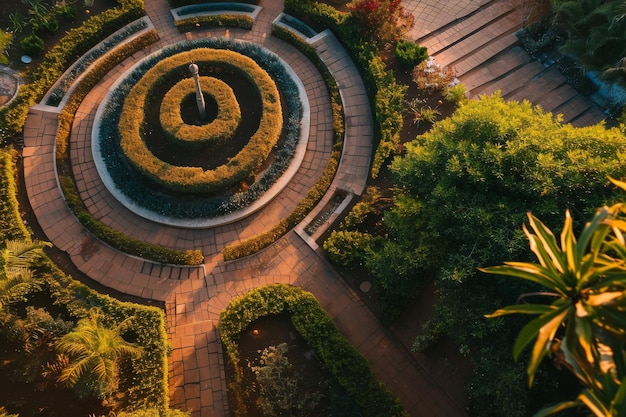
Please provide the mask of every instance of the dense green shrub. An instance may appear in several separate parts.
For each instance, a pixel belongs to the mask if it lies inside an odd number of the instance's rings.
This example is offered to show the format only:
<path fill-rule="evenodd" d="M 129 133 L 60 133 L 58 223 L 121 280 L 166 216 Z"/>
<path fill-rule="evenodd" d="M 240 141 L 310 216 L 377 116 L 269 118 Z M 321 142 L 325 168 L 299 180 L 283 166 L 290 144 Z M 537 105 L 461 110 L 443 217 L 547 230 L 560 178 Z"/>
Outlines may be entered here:
<path fill-rule="evenodd" d="M 499 264 L 509 259 L 528 260 L 530 255 L 520 226 L 529 210 L 553 229 L 562 224 L 561 213 L 567 208 L 573 213 L 577 231 L 597 207 L 616 201 L 619 197 L 606 177 L 623 178 L 625 173 L 626 138 L 621 131 L 600 125 L 582 128 L 562 124 L 559 120 L 528 103 L 505 102 L 498 94 L 462 105 L 452 117 L 435 124 L 431 130 L 406 146 L 406 156 L 394 160 L 392 167 L 398 191 L 393 209 L 384 218 L 390 230 L 388 242 L 403 252 L 419 251 L 421 257 L 432 261 L 431 268 L 437 271 L 438 298 L 432 320 L 438 322 L 437 326 L 427 326 L 453 338 L 478 367 L 473 376 L 469 391 L 470 397 L 483 414 L 524 416 L 532 398 L 547 398 L 558 378 L 548 376 L 531 393 L 506 381 L 504 376 L 524 383 L 524 367 L 510 363 L 508 348 L 517 328 L 498 321 L 486 322 L 483 315 L 515 300 L 520 293 L 535 291 L 534 287 L 490 279 L 476 270 L 479 266 Z M 376 264 L 391 264 L 396 258 L 381 255 Z M 430 339 L 425 333 L 421 339 Z"/>
<path fill-rule="evenodd" d="M 206 0 L 168 0 L 171 9 L 176 8 L 184 6 L 193 5 L 199 5 L 209 2 Z M 223 2 L 232 3 L 241 3 L 258 5 L 260 0 L 223 0 Z"/>
<path fill-rule="evenodd" d="M 236 416 L 245 415 L 246 411 L 242 393 L 242 374 L 237 342 L 241 334 L 251 322 L 261 317 L 288 313 L 295 328 L 310 346 L 314 348 L 317 354 L 341 386 L 356 403 L 364 417 L 394 416 L 408 416 L 399 400 L 390 393 L 373 375 L 366 359 L 351 346 L 339 332 L 332 320 L 319 304 L 313 295 L 299 288 L 281 284 L 274 284 L 255 289 L 240 297 L 233 299 L 220 316 L 218 327 L 228 363 L 233 369 L 235 381 L 228 385 L 231 403 L 235 403 L 234 411 Z"/>
<path fill-rule="evenodd" d="M 396 43 L 395 52 L 398 61 L 403 67 L 411 69 L 420 63 L 426 60 L 429 56 L 427 50 L 427 48 L 419 45 L 414 42 L 401 40 Z"/>
<path fill-rule="evenodd" d="M 25 54 L 33 56 L 37 56 L 41 54 L 44 50 L 44 43 L 43 39 L 33 32 L 32 34 L 27 36 L 20 41 L 20 46 Z"/>
<path fill-rule="evenodd" d="M 0 241 L 20 239 L 25 239 L 31 236 L 21 218 L 19 210 L 19 204 L 17 200 L 17 189 L 15 181 L 15 163 L 17 156 L 17 151 L 10 147 L 0 148 Z"/>
<path fill-rule="evenodd" d="M 175 25 L 182 31 L 188 30 L 199 27 L 233 27 L 251 30 L 254 22 L 250 16 L 237 14 L 223 13 L 224 14 L 212 15 L 202 15 L 176 20 Z"/>
<path fill-rule="evenodd" d="M 12 34 L 4 31 L 0 29 L 0 65 L 8 65 L 8 59 L 5 54 L 12 42 L 13 38 Z"/>
<path fill-rule="evenodd" d="M 147 71 L 131 90 L 125 100 L 119 123 L 120 141 L 121 149 L 128 160 L 140 173 L 161 186 L 176 192 L 207 193 L 218 191 L 238 184 L 252 174 L 266 159 L 279 138 L 282 130 L 282 113 L 279 92 L 272 78 L 250 58 L 232 51 L 215 49 L 200 48 L 190 51 L 182 52 L 159 62 L 155 67 Z M 249 79 L 260 94 L 263 106 L 259 127 L 241 151 L 224 164 L 213 169 L 206 170 L 201 167 L 176 166 L 159 159 L 148 149 L 141 133 L 144 114 L 145 102 L 151 98 L 151 92 L 162 75 L 173 71 L 190 62 L 206 63 L 234 71 Z"/>
<path fill-rule="evenodd" d="M 190 78 L 182 80 L 166 93 L 162 101 L 159 115 L 161 124 L 168 138 L 174 142 L 184 146 L 197 147 L 202 145 L 217 146 L 228 140 L 235 133 L 241 118 L 240 107 L 232 90 L 225 82 L 213 77 L 200 77 L 199 81 L 202 94 L 206 94 L 216 102 L 217 108 L 217 114 L 214 120 L 204 125 L 196 125 L 185 123 L 182 117 L 181 108 L 183 101 L 191 96 L 196 96 L 195 81 Z"/>
<path fill-rule="evenodd" d="M 372 235 L 356 231 L 332 231 L 331 235 L 324 242 L 323 247 L 331 260 L 336 263 L 346 267 L 363 260 L 372 255 L 374 248 L 374 244 L 377 239 Z"/>

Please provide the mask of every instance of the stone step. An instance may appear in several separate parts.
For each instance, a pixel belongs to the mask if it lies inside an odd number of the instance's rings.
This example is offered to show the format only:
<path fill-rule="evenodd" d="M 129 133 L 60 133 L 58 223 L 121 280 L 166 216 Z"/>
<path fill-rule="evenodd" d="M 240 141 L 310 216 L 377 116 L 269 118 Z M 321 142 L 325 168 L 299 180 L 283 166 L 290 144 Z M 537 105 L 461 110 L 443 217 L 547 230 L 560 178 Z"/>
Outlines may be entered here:
<path fill-rule="evenodd" d="M 532 78 L 532 82 L 529 82 L 524 88 L 503 97 L 508 100 L 519 101 L 525 99 L 533 103 L 537 103 L 544 97 L 562 85 L 566 83 L 565 77 L 555 68 L 550 68 L 545 71 Z"/>
<path fill-rule="evenodd" d="M 465 86 L 468 92 L 472 95 L 480 94 L 482 90 L 486 88 L 491 84 L 498 81 L 510 73 L 529 63 L 531 60 L 530 56 L 519 46 L 515 46 L 493 57 L 482 65 L 475 68 L 464 73 L 459 79 Z"/>
<path fill-rule="evenodd" d="M 528 83 L 529 80 L 544 71 L 546 69 L 539 62 L 533 61 L 514 71 L 509 73 L 504 77 L 500 79 L 497 83 L 491 83 L 479 90 L 474 90 L 474 97 L 480 94 L 484 94 L 488 95 L 493 93 L 497 90 L 500 90 L 503 97 L 511 94 L 518 90 Z"/>
<path fill-rule="evenodd" d="M 483 8 L 465 18 L 457 20 L 454 25 L 447 27 L 417 41 L 422 46 L 427 47 L 430 55 L 436 54 L 454 45 L 468 37 L 491 25 L 496 25 L 498 20 L 509 14 L 514 12 L 511 6 L 508 2 L 494 2 L 488 4 Z"/>
<path fill-rule="evenodd" d="M 493 57 L 517 45 L 518 40 L 514 32 L 511 33 L 500 35 L 495 38 L 493 42 L 491 42 L 470 55 L 467 55 L 449 64 L 455 71 L 458 78 L 468 72 L 483 65 Z"/>

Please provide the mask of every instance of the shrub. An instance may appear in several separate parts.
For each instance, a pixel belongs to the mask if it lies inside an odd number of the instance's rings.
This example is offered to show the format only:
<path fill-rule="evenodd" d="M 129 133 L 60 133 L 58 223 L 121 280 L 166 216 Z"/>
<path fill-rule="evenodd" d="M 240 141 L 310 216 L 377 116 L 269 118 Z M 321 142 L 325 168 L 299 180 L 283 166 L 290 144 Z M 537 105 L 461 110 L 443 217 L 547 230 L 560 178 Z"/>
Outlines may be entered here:
<path fill-rule="evenodd" d="M 445 90 L 443 97 L 446 101 L 454 103 L 458 106 L 459 105 L 468 101 L 466 88 L 463 84 L 459 83 L 459 84 L 448 86 Z"/>
<path fill-rule="evenodd" d="M 350 266 L 366 258 L 368 254 L 374 250 L 374 244 L 378 239 L 372 235 L 356 231 L 332 231 L 331 235 L 323 242 L 323 247 L 331 260 L 345 267 Z"/>
<path fill-rule="evenodd" d="M 401 2 L 396 0 L 354 0 L 346 6 L 351 15 L 358 23 L 362 32 L 367 39 L 382 45 L 399 39 L 413 26 L 414 18 L 410 13 L 406 12 Z"/>
<path fill-rule="evenodd" d="M 8 49 L 12 43 L 13 37 L 11 33 L 0 30 L 0 65 L 8 65 L 8 59 L 5 54 Z"/>
<path fill-rule="evenodd" d="M 447 67 L 443 68 L 432 59 L 428 59 L 415 67 L 413 71 L 413 80 L 419 89 L 430 91 L 442 91 L 449 86 L 453 85 L 455 78 L 455 70 L 451 67 Z"/>
<path fill-rule="evenodd" d="M 218 326 L 228 365 L 233 368 L 235 381 L 228 385 L 230 399 L 236 403 L 233 411 L 238 416 L 246 415 L 246 409 L 243 399 L 240 362 L 237 341 L 240 335 L 252 321 L 265 316 L 288 313 L 296 330 L 315 351 L 330 372 L 356 403 L 364 417 L 392 416 L 407 417 L 407 413 L 398 399 L 392 394 L 374 377 L 366 359 L 339 333 L 333 321 L 319 304 L 313 295 L 299 288 L 281 284 L 274 284 L 255 289 L 240 297 L 233 299 L 221 314 Z"/>
<path fill-rule="evenodd" d="M 240 109 L 232 89 L 225 83 L 217 78 L 209 77 L 199 77 L 200 89 L 216 101 L 218 110 L 217 115 L 211 122 L 200 126 L 185 123 L 182 118 L 181 107 L 182 101 L 192 95 L 195 97 L 195 81 L 190 78 L 184 79 L 178 83 L 169 91 L 164 96 L 159 113 L 161 125 L 167 135 L 173 142 L 194 147 L 202 145 L 216 146 L 222 144 L 234 134 L 239 124 L 241 117 Z"/>
<path fill-rule="evenodd" d="M 403 67 L 411 69 L 420 63 L 426 60 L 429 56 L 426 47 L 420 46 L 413 42 L 401 40 L 396 43 L 395 52 L 397 58 L 399 62 Z"/>
<path fill-rule="evenodd" d="M 20 41 L 20 46 L 24 53 L 33 56 L 37 56 L 41 54 L 44 50 L 44 43 L 43 39 L 34 33 L 27 36 Z"/>
<path fill-rule="evenodd" d="M 217 49 L 199 48 L 194 50 L 182 52 L 163 60 L 146 72 L 132 89 L 125 100 L 119 123 L 120 143 L 122 151 L 134 168 L 147 178 L 164 187 L 176 192 L 209 193 L 236 185 L 253 173 L 265 160 L 278 140 L 282 129 L 282 110 L 278 91 L 272 78 L 250 58 L 236 52 Z M 242 150 L 225 164 L 213 169 L 205 170 L 200 167 L 175 166 L 159 159 L 148 149 L 141 133 L 141 128 L 144 117 L 144 107 L 155 84 L 162 76 L 190 62 L 203 63 L 220 66 L 235 71 L 248 78 L 258 90 L 263 104 L 263 109 L 258 129 Z"/>
<path fill-rule="evenodd" d="M 222 13 L 224 14 L 212 15 L 202 15 L 176 20 L 175 25 L 182 31 L 188 30 L 192 28 L 196 28 L 200 26 L 217 27 L 234 27 L 251 30 L 254 22 L 250 16 L 238 14 Z"/>

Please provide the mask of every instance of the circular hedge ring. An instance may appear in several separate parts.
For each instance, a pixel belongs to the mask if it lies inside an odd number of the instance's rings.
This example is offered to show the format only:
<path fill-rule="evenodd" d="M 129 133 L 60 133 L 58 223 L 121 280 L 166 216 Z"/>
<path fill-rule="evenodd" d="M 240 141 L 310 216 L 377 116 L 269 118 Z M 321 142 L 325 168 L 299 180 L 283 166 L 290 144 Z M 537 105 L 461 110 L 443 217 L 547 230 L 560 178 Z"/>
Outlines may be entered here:
<path fill-rule="evenodd" d="M 172 87 L 165 95 L 160 108 L 160 119 L 161 125 L 168 138 L 175 142 L 197 147 L 201 145 L 216 146 L 225 142 L 235 133 L 241 119 L 240 107 L 233 91 L 225 82 L 213 77 L 198 77 L 202 93 L 212 97 L 217 105 L 217 115 L 212 122 L 202 125 L 186 124 L 182 117 L 181 110 L 182 102 L 191 95 L 195 96 L 195 81 L 191 78 L 184 79 Z"/>
<path fill-rule="evenodd" d="M 132 166 L 139 172 L 156 183 L 168 189 L 179 192 L 196 193 L 209 193 L 236 185 L 254 173 L 267 158 L 280 137 L 283 121 L 279 92 L 272 78 L 251 58 L 232 51 L 206 48 L 199 48 L 174 55 L 159 62 L 144 75 L 130 91 L 124 102 L 119 122 L 120 142 L 122 151 Z M 263 109 L 258 129 L 243 148 L 225 164 L 212 169 L 204 170 L 199 167 L 178 166 L 170 164 L 159 159 L 149 150 L 142 134 L 143 110 L 151 96 L 151 89 L 164 75 L 188 66 L 190 62 L 204 63 L 233 70 L 248 78 L 257 89 L 261 97 Z"/>

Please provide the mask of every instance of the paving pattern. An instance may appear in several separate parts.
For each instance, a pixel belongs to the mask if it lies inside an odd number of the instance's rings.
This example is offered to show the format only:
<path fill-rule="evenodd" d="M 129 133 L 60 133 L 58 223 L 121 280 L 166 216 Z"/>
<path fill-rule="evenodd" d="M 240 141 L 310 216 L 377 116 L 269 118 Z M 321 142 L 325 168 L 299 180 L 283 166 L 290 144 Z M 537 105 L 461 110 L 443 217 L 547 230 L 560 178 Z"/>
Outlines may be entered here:
<path fill-rule="evenodd" d="M 68 210 L 58 185 L 54 163 L 54 141 L 57 128 L 57 110 L 39 104 L 31 109 L 24 130 L 24 172 L 29 199 L 47 238 L 68 254 L 81 271 L 104 285 L 129 294 L 165 302 L 169 335 L 173 349 L 170 361 L 171 406 L 192 411 L 193 417 L 228 416 L 223 359 L 216 326 L 221 312 L 233 298 L 261 285 L 280 282 L 297 285 L 313 293 L 335 321 L 340 330 L 369 361 L 377 377 L 399 397 L 412 416 L 466 416 L 464 399 L 451 394 L 445 383 L 455 377 L 443 367 L 435 369 L 426 358 L 409 352 L 406 345 L 380 324 L 360 299 L 341 279 L 302 231 L 302 225 L 265 250 L 241 260 L 225 262 L 220 252 L 225 245 L 267 230 L 288 214 L 320 176 L 330 155 L 332 140 L 332 122 L 328 95 L 320 75 L 310 62 L 294 48 L 270 35 L 270 24 L 283 8 L 282 1 L 261 0 L 262 10 L 251 31 L 223 28 L 182 33 L 176 29 L 166 0 L 146 0 L 146 10 L 160 37 L 159 42 L 125 61 L 111 72 L 86 98 L 76 114 L 70 146 L 74 172 L 81 197 L 94 217 L 130 236 L 167 247 L 182 249 L 200 248 L 205 255 L 204 265 L 197 267 L 179 267 L 159 264 L 123 254 L 94 238 Z M 208 36 L 223 36 L 257 43 L 279 55 L 291 66 L 304 84 L 311 107 L 311 130 L 305 158 L 293 181 L 264 209 L 239 222 L 204 230 L 181 229 L 157 224 L 136 216 L 113 198 L 101 182 L 91 156 L 91 130 L 96 110 L 114 80 L 122 75 L 134 62 L 162 47 L 182 40 Z M 465 39 L 472 35 L 469 45 L 500 36 L 495 26 L 483 35 L 477 36 L 485 28 L 476 26 L 479 13 L 488 13 L 513 31 L 514 21 L 497 2 L 449 1 L 444 14 L 437 1 L 406 1 L 418 18 L 414 37 L 425 44 L 431 42 L 437 58 L 462 70 L 461 81 L 472 82 L 471 92 L 476 94 L 495 87 L 495 80 L 503 80 L 523 70 L 530 76 L 536 68 L 526 59 L 507 40 L 490 42 L 489 53 L 497 54 L 490 58 L 478 48 L 465 55 Z M 363 192 L 368 173 L 373 137 L 372 115 L 362 82 L 354 65 L 336 40 L 331 35 L 314 44 L 340 85 L 345 108 L 347 124 L 345 148 L 339 170 L 330 190 L 307 221 L 319 211 L 339 188 L 357 196 Z M 494 66 L 488 70 L 481 63 L 503 59 L 511 54 L 505 61 L 513 69 L 504 73 Z M 540 77 L 544 82 L 539 91 L 554 81 L 563 98 L 572 94 L 563 83 L 548 77 Z M 523 82 L 515 78 L 510 80 L 509 97 L 531 88 L 512 88 Z M 559 110 L 564 105 L 544 94 L 544 104 Z"/>

